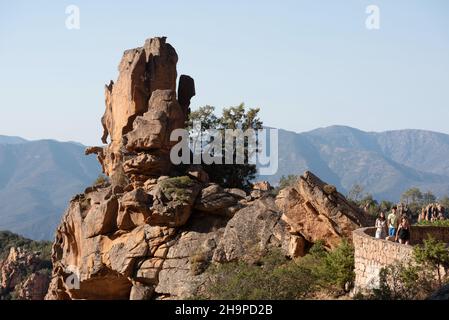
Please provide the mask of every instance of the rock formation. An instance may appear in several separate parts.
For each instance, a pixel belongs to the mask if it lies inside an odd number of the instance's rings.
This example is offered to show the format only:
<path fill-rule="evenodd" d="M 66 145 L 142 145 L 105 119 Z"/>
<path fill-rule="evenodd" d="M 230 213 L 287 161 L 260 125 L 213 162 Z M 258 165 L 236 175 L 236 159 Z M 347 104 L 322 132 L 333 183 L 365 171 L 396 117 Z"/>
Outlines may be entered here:
<path fill-rule="evenodd" d="M 238 189 L 225 189 L 210 181 L 201 166 L 177 167 L 170 164 L 169 153 L 174 144 L 168 139 L 172 130 L 184 127 L 189 112 L 190 100 L 195 94 L 194 80 L 187 76 L 181 76 L 176 95 L 177 53 L 162 37 L 146 40 L 144 47 L 126 51 L 119 66 L 119 79 L 105 87 L 106 110 L 102 120 L 104 131 L 102 139 L 105 144 L 110 136 L 110 143 L 105 147 L 91 147 L 86 150 L 86 154 L 96 153 L 110 182 L 90 187 L 72 199 L 57 231 L 52 253 L 53 275 L 46 299 L 180 299 L 192 297 L 202 292 L 207 281 L 206 269 L 210 264 L 241 260 L 252 262 L 273 247 L 281 248 L 287 256 L 296 257 L 305 253 L 305 241 L 316 241 L 318 236 L 330 236 L 329 243 L 335 246 L 338 237 L 349 235 L 349 229 L 358 226 L 357 212 L 338 194 L 324 194 L 320 184 L 308 185 L 312 190 L 292 189 L 278 199 L 284 214 L 277 207 L 269 185 L 265 183 L 255 184 L 256 192 L 249 193 Z M 321 233 L 314 236 L 306 219 L 311 219 Z M 315 206 L 317 212 L 304 211 L 310 206 Z"/>
<path fill-rule="evenodd" d="M 443 220 L 447 218 L 447 214 L 446 209 L 441 204 L 437 203 L 432 203 L 430 204 L 429 204 L 423 208 L 422 209 L 421 213 L 419 216 L 419 221 L 427 220 L 428 221 Z"/>
<path fill-rule="evenodd" d="M 45 296 L 49 285 L 50 279 L 49 275 L 45 272 L 43 262 L 40 258 L 40 253 L 27 251 L 21 248 L 11 247 L 9 254 L 5 260 L 0 265 L 0 274 L 1 278 L 0 289 L 0 295 L 4 295 L 13 293 L 17 296 L 13 298 L 21 300 L 42 300 Z"/>
<path fill-rule="evenodd" d="M 283 213 L 283 218 L 290 227 L 290 232 L 302 237 L 306 242 L 313 243 L 319 240 L 324 241 L 325 246 L 329 248 L 333 248 L 338 245 L 343 237 L 348 238 L 352 238 L 352 231 L 362 226 L 367 226 L 369 223 L 367 216 L 358 208 L 345 199 L 343 195 L 338 192 L 334 186 L 326 184 L 310 172 L 307 172 L 299 178 L 295 185 L 282 190 L 277 197 L 276 203 Z"/>

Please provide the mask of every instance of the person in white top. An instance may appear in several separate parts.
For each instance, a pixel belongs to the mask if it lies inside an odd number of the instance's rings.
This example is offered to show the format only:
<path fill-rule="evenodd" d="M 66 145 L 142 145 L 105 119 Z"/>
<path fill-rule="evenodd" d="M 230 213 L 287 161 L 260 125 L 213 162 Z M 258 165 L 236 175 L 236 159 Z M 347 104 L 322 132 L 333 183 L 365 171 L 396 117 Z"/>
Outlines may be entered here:
<path fill-rule="evenodd" d="M 388 229 L 387 222 L 384 212 L 381 212 L 376 220 L 375 224 L 376 230 L 375 238 L 380 239 L 384 239 L 387 237 Z"/>

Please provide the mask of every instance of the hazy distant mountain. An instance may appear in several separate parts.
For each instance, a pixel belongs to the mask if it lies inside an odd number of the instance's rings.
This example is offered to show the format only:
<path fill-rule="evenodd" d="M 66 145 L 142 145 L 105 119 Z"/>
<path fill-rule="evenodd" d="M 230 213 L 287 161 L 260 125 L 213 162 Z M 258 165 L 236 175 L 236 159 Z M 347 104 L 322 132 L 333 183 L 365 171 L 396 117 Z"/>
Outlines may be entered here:
<path fill-rule="evenodd" d="M 94 157 L 85 157 L 83 146 L 75 143 L 58 142 L 51 140 L 29 141 L 20 138 L 0 136 L 0 230 L 9 230 L 33 239 L 53 239 L 55 229 L 71 197 L 80 192 L 94 181 L 100 172 L 100 166 Z"/>
<path fill-rule="evenodd" d="M 279 130 L 279 170 L 275 176 L 259 177 L 276 184 L 282 175 L 301 174 L 306 170 L 310 170 L 327 182 L 335 185 L 344 194 L 356 183 L 363 186 L 378 199 L 386 199 L 397 201 L 404 190 L 416 186 L 425 191 L 430 190 L 439 195 L 449 194 L 449 135 L 421 130 L 405 130 L 377 133 L 361 131 L 350 127 L 334 126 L 303 133 L 296 133 L 283 130 Z M 0 136 L 0 230 L 9 230 L 33 239 L 51 239 L 70 198 L 92 183 L 101 171 L 95 157 L 84 157 L 84 147 L 78 143 L 48 140 L 28 141 L 18 137 Z"/>
<path fill-rule="evenodd" d="M 299 174 L 309 169 L 326 181 L 335 185 L 345 193 L 356 183 L 364 186 L 366 191 L 372 193 L 377 199 L 387 199 L 397 201 L 404 190 L 414 186 L 418 187 L 425 191 L 431 190 L 438 195 L 449 194 L 449 135 L 434 132 L 419 130 L 407 130 L 391 131 L 378 133 L 361 131 L 353 128 L 341 126 L 334 126 L 303 133 L 296 133 L 283 130 L 279 130 L 279 171 L 275 176 L 259 177 L 276 184 L 282 175 Z"/>
<path fill-rule="evenodd" d="M 0 144 L 15 144 L 24 143 L 28 141 L 24 139 L 19 137 L 11 136 L 4 136 L 0 135 Z"/>

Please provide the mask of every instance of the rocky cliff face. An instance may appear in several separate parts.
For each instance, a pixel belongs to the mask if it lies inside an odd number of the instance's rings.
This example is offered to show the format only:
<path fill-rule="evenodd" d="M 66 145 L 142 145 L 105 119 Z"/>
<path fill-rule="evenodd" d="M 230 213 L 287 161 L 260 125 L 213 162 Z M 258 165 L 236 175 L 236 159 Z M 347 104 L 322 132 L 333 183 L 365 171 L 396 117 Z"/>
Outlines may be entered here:
<path fill-rule="evenodd" d="M 38 252 L 33 252 L 20 248 L 12 247 L 7 257 L 0 265 L 0 274 L 1 278 L 0 289 L 0 298 L 10 294 L 15 295 L 11 298 L 22 300 L 41 300 L 45 297 L 50 281 L 50 277 L 45 268 Z"/>
<path fill-rule="evenodd" d="M 174 144 L 168 139 L 172 130 L 184 127 L 189 111 L 190 100 L 195 94 L 193 78 L 181 75 L 176 93 L 176 51 L 162 38 L 154 38 L 146 41 L 143 47 L 126 51 L 120 64 L 118 81 L 106 86 L 106 111 L 102 121 L 104 129 L 103 142 L 111 141 L 106 147 L 91 147 L 85 153 L 96 153 L 105 173 L 110 177 L 110 182 L 90 187 L 72 199 L 57 231 L 52 256 L 54 269 L 47 299 L 184 299 L 203 293 L 209 276 L 204 272 L 210 264 L 238 260 L 253 261 L 272 247 L 281 248 L 287 255 L 294 257 L 304 254 L 307 243 L 318 239 L 310 235 L 310 228 L 303 232 L 303 215 L 321 230 L 329 229 L 324 235 L 333 234 L 328 243 L 332 246 L 352 228 L 358 227 L 360 212 L 349 206 L 339 211 L 333 209 L 345 201 L 341 196 L 319 192 L 323 186 L 310 180 L 312 192 L 303 202 L 300 194 L 293 198 L 279 197 L 281 211 L 270 194 L 270 186 L 265 183 L 255 185 L 255 190 L 249 194 L 239 189 L 225 189 L 209 181 L 206 173 L 198 165 L 180 169 L 172 165 L 168 156 Z M 305 209 L 309 202 L 317 203 L 314 216 Z M 324 216 L 333 221 L 323 221 Z M 340 227 L 334 224 L 345 223 Z"/>
<path fill-rule="evenodd" d="M 306 242 L 313 243 L 319 240 L 323 240 L 326 247 L 331 249 L 337 246 L 340 242 L 342 238 L 351 238 L 352 232 L 359 227 L 369 225 L 371 222 L 365 214 L 357 207 L 347 201 L 343 195 L 338 192 L 334 186 L 325 183 L 309 171 L 299 178 L 295 185 L 284 189 L 277 196 L 276 203 L 283 212 L 283 218 L 290 227 L 291 233 L 301 236 Z"/>

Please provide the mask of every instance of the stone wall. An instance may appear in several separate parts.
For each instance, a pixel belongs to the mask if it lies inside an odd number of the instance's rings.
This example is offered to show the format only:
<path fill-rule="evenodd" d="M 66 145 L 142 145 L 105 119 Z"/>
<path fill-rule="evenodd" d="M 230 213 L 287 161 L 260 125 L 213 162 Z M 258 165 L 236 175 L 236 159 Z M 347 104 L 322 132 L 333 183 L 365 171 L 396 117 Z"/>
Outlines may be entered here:
<path fill-rule="evenodd" d="M 374 238 L 375 228 L 368 228 L 358 229 L 353 232 L 353 241 L 355 249 L 354 258 L 355 256 L 355 274 L 356 274 L 354 287 L 356 292 L 375 287 L 378 285 L 379 273 L 382 268 L 400 261 L 410 261 L 413 255 L 413 245 L 420 244 L 430 235 L 435 239 L 449 243 L 449 228 L 428 226 L 413 226 L 411 229 L 411 246 L 401 244 L 389 241 Z"/>
<path fill-rule="evenodd" d="M 413 245 L 420 244 L 426 239 L 430 236 L 437 240 L 449 243 L 449 227 L 425 226 L 411 226 L 411 244 Z"/>

